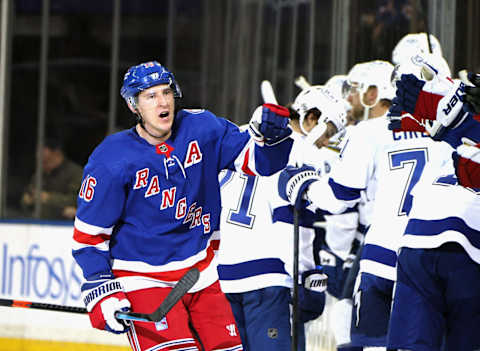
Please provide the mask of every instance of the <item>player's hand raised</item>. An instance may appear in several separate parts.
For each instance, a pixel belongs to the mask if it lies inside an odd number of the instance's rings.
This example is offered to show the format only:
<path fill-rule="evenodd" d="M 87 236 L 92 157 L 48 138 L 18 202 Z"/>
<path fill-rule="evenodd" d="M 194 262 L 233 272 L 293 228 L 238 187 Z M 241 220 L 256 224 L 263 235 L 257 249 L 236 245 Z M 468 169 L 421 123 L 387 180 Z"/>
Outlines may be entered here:
<path fill-rule="evenodd" d="M 274 145 L 286 139 L 292 132 L 289 126 L 289 121 L 290 111 L 286 108 L 282 106 L 273 104 L 264 104 L 261 106 L 257 107 L 253 114 L 249 124 L 249 132 L 252 138 L 257 142 L 261 144 Z"/>

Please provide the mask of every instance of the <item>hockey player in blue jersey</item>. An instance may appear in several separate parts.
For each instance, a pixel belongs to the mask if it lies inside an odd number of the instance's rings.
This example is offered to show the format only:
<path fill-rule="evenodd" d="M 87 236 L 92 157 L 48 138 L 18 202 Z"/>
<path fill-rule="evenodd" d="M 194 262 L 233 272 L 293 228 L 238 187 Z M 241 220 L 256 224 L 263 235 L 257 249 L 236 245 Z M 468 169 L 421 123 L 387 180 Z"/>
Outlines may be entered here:
<path fill-rule="evenodd" d="M 175 99 L 183 96 L 172 73 L 154 60 L 131 67 L 125 74 L 121 94 L 136 117 L 136 127 L 109 136 L 93 151 L 84 170 L 83 180 L 78 198 L 78 208 L 74 226 L 73 256 L 82 269 L 85 279 L 81 289 L 93 327 L 116 333 L 127 332 L 133 350 L 161 349 L 166 350 L 241 350 L 242 346 L 230 307 L 220 288 L 214 258 L 214 238 L 219 229 L 220 209 L 220 188 L 217 175 L 223 168 L 254 175 L 271 175 L 286 165 L 293 142 L 290 137 L 291 130 L 288 126 L 288 109 L 275 105 L 264 105 L 251 121 L 249 131 L 242 132 L 232 123 L 205 110 L 175 110 Z M 200 270 L 200 279 L 160 323 L 134 322 L 129 326 L 114 317 L 115 311 L 126 310 L 149 313 L 156 309 L 176 283 L 192 266 Z M 106 289 L 113 282 L 116 289 Z"/>

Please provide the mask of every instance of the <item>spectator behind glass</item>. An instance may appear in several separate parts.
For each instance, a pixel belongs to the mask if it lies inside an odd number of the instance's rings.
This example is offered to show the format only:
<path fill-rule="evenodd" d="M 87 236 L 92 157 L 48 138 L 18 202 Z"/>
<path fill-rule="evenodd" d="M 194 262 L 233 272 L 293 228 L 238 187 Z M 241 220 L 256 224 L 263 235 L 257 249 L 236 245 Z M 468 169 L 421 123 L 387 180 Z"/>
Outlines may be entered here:
<path fill-rule="evenodd" d="M 40 219 L 68 220 L 73 220 L 76 212 L 76 201 L 78 190 L 78 185 L 81 181 L 83 172 L 81 167 L 66 157 L 64 153 L 61 140 L 54 138 L 47 138 L 43 148 L 38 156 L 42 158 L 43 172 L 42 191 L 40 192 L 41 204 Z M 35 173 L 33 175 L 30 182 L 23 193 L 21 201 L 22 209 L 32 217 L 35 204 Z"/>

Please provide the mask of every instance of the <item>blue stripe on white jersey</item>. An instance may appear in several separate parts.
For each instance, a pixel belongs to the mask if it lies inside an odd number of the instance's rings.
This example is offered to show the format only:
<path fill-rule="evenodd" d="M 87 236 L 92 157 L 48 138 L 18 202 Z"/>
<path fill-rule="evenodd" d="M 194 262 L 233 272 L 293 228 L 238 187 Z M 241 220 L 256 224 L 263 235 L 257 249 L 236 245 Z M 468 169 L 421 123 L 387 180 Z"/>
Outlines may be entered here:
<path fill-rule="evenodd" d="M 328 181 L 328 182 L 336 198 L 340 200 L 347 201 L 359 201 L 361 196 L 361 191 L 365 189 L 360 189 L 349 187 L 335 182 L 331 177 Z"/>
<path fill-rule="evenodd" d="M 407 226 L 402 241 L 402 246 L 413 248 L 436 248 L 447 242 L 455 242 L 460 244 L 474 261 L 480 263 L 480 207 L 480 194 L 473 189 L 465 188 L 451 181 L 455 175 L 437 177 L 434 181 L 428 179 L 418 184 L 414 190 L 414 199 Z"/>
<path fill-rule="evenodd" d="M 274 222 L 280 221 L 286 223 L 293 224 L 293 206 L 290 205 L 281 206 L 273 209 L 272 220 Z M 299 225 L 303 227 L 309 228 L 313 228 L 313 223 L 318 220 L 315 213 L 307 209 L 300 212 L 299 221 Z"/>
<path fill-rule="evenodd" d="M 362 259 L 371 260 L 393 267 L 395 267 L 397 258 L 396 252 L 392 250 L 389 250 L 381 246 L 376 245 L 372 244 L 365 244 L 362 250 Z"/>
<path fill-rule="evenodd" d="M 453 231 L 462 233 L 473 246 L 480 248 L 480 231 L 472 228 L 467 225 L 464 220 L 458 217 L 448 217 L 448 218 L 433 220 L 423 220 L 414 218 L 409 221 L 406 230 L 409 235 L 428 236 L 436 236 L 444 232 Z"/>
<path fill-rule="evenodd" d="M 226 265 L 227 264 L 218 265 L 218 273 L 222 280 L 230 280 L 243 279 L 254 276 L 259 275 L 278 273 L 279 274 L 287 274 L 285 267 L 284 262 L 278 258 L 260 258 L 262 259 L 257 259 L 239 263 Z"/>

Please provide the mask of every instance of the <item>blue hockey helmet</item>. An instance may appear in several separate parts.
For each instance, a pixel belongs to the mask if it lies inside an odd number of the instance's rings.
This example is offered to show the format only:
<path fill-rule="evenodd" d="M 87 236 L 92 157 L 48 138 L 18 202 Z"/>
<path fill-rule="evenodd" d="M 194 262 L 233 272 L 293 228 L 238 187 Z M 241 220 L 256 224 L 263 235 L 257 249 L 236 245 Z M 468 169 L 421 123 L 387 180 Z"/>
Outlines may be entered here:
<path fill-rule="evenodd" d="M 130 67 L 124 77 L 123 85 L 120 91 L 121 96 L 130 104 L 135 108 L 136 104 L 135 97 L 142 91 L 156 85 L 165 84 L 169 84 L 174 93 L 174 97 L 178 98 L 183 97 L 180 88 L 171 72 L 166 69 L 166 68 L 156 61 L 150 61 L 134 66 Z"/>

